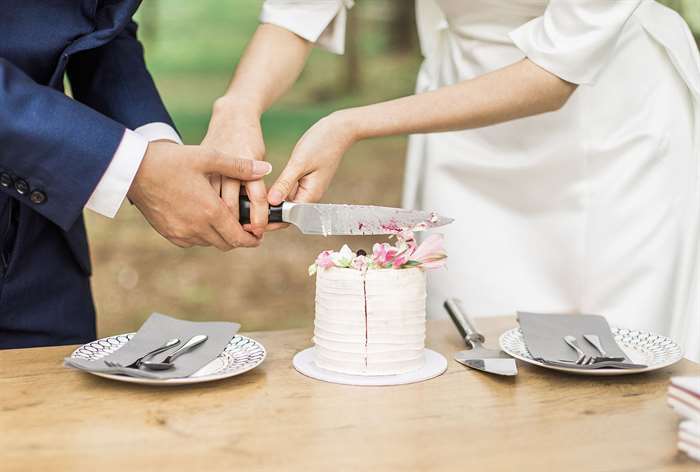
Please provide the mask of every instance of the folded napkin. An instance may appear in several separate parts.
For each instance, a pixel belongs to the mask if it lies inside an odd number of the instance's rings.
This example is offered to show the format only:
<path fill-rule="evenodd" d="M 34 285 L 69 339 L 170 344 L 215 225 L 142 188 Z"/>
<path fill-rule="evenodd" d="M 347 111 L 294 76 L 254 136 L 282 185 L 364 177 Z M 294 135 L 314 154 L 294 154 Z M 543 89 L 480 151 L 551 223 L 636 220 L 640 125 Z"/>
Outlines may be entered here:
<path fill-rule="evenodd" d="M 679 450 L 683 451 L 691 458 L 697 461 L 700 461 L 700 422 L 687 420 L 682 422 L 679 427 L 678 446 Z"/>
<path fill-rule="evenodd" d="M 700 376 L 695 377 L 691 376 L 685 376 L 683 377 L 672 377 L 670 386 L 668 387 L 667 400 L 670 405 L 681 417 L 696 421 L 700 424 Z"/>
<path fill-rule="evenodd" d="M 679 398 L 675 395 L 672 395 L 670 391 L 667 400 L 668 403 L 678 415 L 684 418 L 691 420 L 696 421 L 700 424 L 700 409 L 697 408 L 697 406 L 694 407 L 690 405 L 685 401 Z"/>
<path fill-rule="evenodd" d="M 542 359 L 552 361 L 577 361 L 577 352 L 563 341 L 565 335 L 575 336 L 581 349 L 588 355 L 599 356 L 599 352 L 583 338 L 583 334 L 594 334 L 598 336 L 603 347 L 609 357 L 624 357 L 626 361 L 630 361 L 615 340 L 606 319 L 599 315 L 580 315 L 546 314 L 518 312 L 518 321 L 528 350 L 534 359 Z"/>
<path fill-rule="evenodd" d="M 678 444 L 678 448 L 694 460 L 700 461 L 700 376 L 684 376 L 682 377 L 672 377 L 670 385 L 668 389 L 667 400 L 669 404 L 677 414 L 686 419 L 679 424 Z"/>
<path fill-rule="evenodd" d="M 696 398 L 700 399 L 700 376 L 676 376 L 671 378 L 671 383 L 670 388 L 671 388 L 683 391 L 690 395 L 694 396 Z"/>
<path fill-rule="evenodd" d="M 216 358 L 224 349 L 240 328 L 239 324 L 231 322 L 195 322 L 180 320 L 158 313 L 153 313 L 129 342 L 113 353 L 95 361 L 76 358 L 64 358 L 64 365 L 92 372 L 105 373 L 115 373 L 145 378 L 164 379 L 188 377 Z M 150 371 L 146 369 L 117 369 L 109 367 L 103 362 L 107 360 L 116 362 L 124 366 L 131 364 L 139 358 L 164 344 L 169 339 L 177 338 L 181 341 L 179 345 L 150 359 L 156 362 L 161 361 L 192 337 L 201 334 L 208 335 L 207 341 L 176 359 L 173 368 L 162 371 Z"/>

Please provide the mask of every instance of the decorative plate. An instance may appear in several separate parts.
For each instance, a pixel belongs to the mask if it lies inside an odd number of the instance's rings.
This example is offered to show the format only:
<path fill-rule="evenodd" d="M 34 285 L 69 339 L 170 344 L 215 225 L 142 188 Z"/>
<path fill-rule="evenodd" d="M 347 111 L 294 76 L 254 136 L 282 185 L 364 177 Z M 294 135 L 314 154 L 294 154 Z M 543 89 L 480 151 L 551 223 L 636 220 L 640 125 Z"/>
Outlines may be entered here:
<path fill-rule="evenodd" d="M 260 365 L 266 357 L 266 350 L 259 342 L 242 335 L 236 335 L 231 340 L 222 353 L 216 358 L 189 377 L 159 380 L 157 379 L 137 378 L 124 375 L 89 372 L 94 375 L 120 381 L 140 384 L 161 385 L 176 385 L 191 384 L 218 380 L 242 374 Z M 130 333 L 103 338 L 78 347 L 71 355 L 71 358 L 78 358 L 93 361 L 104 357 L 116 351 L 123 346 L 133 337 L 135 333 Z"/>
<path fill-rule="evenodd" d="M 612 334 L 620 347 L 633 363 L 646 365 L 646 368 L 636 369 L 596 369 L 586 370 L 547 365 L 533 359 L 526 347 L 522 333 L 519 328 L 514 328 L 503 333 L 499 339 L 500 346 L 506 353 L 524 362 L 546 368 L 580 375 L 603 376 L 623 375 L 640 373 L 652 371 L 667 367 L 681 360 L 683 356 L 682 350 L 679 345 L 667 337 L 648 332 L 621 328 L 611 327 Z"/>

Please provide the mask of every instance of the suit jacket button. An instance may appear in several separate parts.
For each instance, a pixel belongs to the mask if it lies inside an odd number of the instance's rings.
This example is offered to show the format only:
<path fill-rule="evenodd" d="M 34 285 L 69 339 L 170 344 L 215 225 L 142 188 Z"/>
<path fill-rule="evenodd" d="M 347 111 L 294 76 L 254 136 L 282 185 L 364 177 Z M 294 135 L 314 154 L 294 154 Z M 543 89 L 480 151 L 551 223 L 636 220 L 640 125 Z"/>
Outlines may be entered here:
<path fill-rule="evenodd" d="M 38 205 L 43 203 L 47 200 L 47 196 L 46 195 L 43 191 L 39 190 L 35 190 L 31 192 L 30 197 L 30 201 L 33 203 Z"/>
<path fill-rule="evenodd" d="M 21 179 L 17 179 L 14 184 L 15 189 L 18 194 L 23 195 L 27 194 L 30 190 L 29 185 L 25 180 Z"/>
<path fill-rule="evenodd" d="M 4 188 L 8 188 L 12 186 L 13 182 L 13 180 L 10 174 L 6 172 L 0 172 L 0 187 Z"/>

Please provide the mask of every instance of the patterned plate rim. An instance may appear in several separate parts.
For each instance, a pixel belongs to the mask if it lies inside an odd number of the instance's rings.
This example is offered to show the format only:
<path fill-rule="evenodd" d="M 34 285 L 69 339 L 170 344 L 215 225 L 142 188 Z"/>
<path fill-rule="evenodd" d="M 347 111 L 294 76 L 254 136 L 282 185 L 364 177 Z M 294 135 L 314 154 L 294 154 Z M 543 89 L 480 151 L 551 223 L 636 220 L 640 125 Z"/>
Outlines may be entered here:
<path fill-rule="evenodd" d="M 621 330 L 640 335 L 651 335 L 668 341 L 677 349 L 678 353 L 677 357 L 672 357 L 667 361 L 648 366 L 642 369 L 598 369 L 594 371 L 583 371 L 575 369 L 569 369 L 565 367 L 552 366 L 544 364 L 532 358 L 526 346 L 525 347 L 529 357 L 525 357 L 508 349 L 504 342 L 504 338 L 515 332 L 520 332 L 520 327 L 515 327 L 507 330 L 499 336 L 499 345 L 504 352 L 513 357 L 527 363 L 552 370 L 582 374 L 600 375 L 609 374 L 616 374 L 621 375 L 654 371 L 668 367 L 682 360 L 684 353 L 682 347 L 670 337 L 665 336 L 648 331 L 611 326 L 611 330 L 615 336 L 616 332 Z M 523 333 L 520 333 L 521 338 Z"/>
<path fill-rule="evenodd" d="M 258 362 L 243 369 L 197 377 L 188 377 L 168 379 L 153 379 L 134 377 L 123 375 L 83 371 L 96 376 L 129 383 L 152 385 L 169 385 L 173 386 L 178 385 L 199 383 L 219 380 L 243 374 L 261 365 L 266 359 L 267 355 L 267 351 L 263 344 L 256 340 L 247 336 L 236 334 L 227 345 L 224 349 L 214 360 L 218 359 L 227 355 L 226 350 L 231 343 L 237 338 L 241 338 L 254 342 L 262 351 L 262 356 Z M 136 333 L 130 332 L 97 339 L 79 346 L 71 353 L 70 358 L 76 357 L 76 353 L 87 346 L 99 342 L 121 337 L 133 337 Z M 125 342 L 120 345 L 127 344 Z"/>

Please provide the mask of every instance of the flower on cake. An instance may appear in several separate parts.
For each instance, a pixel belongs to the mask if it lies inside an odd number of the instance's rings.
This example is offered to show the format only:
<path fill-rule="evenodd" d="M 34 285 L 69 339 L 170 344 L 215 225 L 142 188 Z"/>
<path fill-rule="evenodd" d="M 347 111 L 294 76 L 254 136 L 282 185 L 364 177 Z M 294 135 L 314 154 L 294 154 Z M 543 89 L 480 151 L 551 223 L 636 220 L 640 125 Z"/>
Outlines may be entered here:
<path fill-rule="evenodd" d="M 334 252 L 330 255 L 333 262 L 336 267 L 342 267 L 346 268 L 350 267 L 352 263 L 355 255 L 348 245 L 344 245 L 339 252 Z"/>
<path fill-rule="evenodd" d="M 359 251 L 357 255 L 345 244 L 338 252 L 327 250 L 320 253 L 316 260 L 309 268 L 309 275 L 314 275 L 319 268 L 326 269 L 333 267 L 342 268 L 349 268 L 363 271 L 375 269 L 398 269 L 416 267 L 426 270 L 436 269 L 445 266 L 447 256 L 444 249 L 442 234 L 429 235 L 420 245 L 416 243 L 413 232 L 405 231 L 396 235 L 396 244 L 378 243 L 373 246 L 372 254 L 368 255 L 363 251 Z"/>
<path fill-rule="evenodd" d="M 371 259 L 364 255 L 357 255 L 353 260 L 350 267 L 357 270 L 364 271 L 368 269 Z"/>
<path fill-rule="evenodd" d="M 315 262 L 315 265 L 322 268 L 329 268 L 335 266 L 335 263 L 332 258 L 333 251 L 326 250 L 320 253 Z"/>
<path fill-rule="evenodd" d="M 421 267 L 425 269 L 430 269 L 442 267 L 445 263 L 446 255 L 444 248 L 442 235 L 435 234 L 427 237 L 411 254 L 411 259 L 419 262 Z"/>

